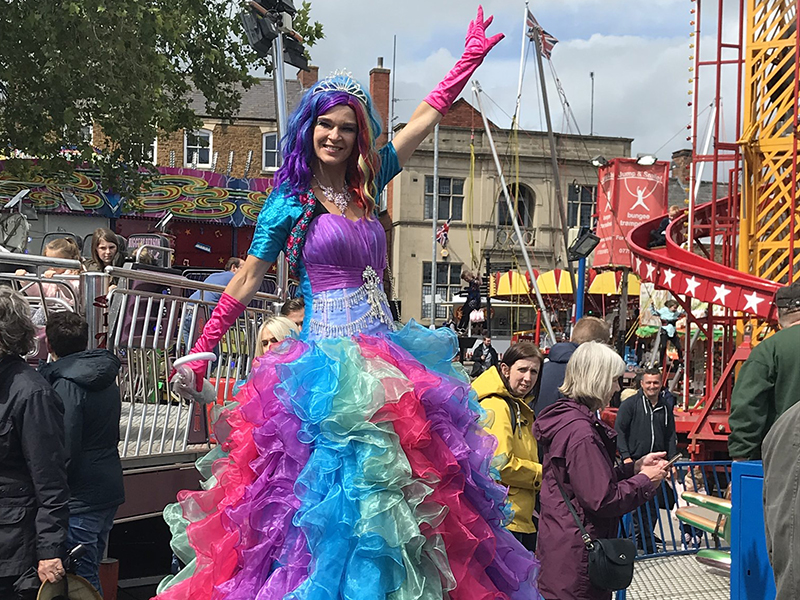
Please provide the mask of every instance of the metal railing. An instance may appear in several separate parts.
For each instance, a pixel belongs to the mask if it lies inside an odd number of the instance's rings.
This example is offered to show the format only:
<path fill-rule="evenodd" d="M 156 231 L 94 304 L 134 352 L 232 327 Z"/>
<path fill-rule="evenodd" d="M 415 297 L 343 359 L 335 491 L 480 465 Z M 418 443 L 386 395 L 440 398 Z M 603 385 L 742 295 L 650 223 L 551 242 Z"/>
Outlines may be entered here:
<path fill-rule="evenodd" d="M 662 482 L 654 499 L 623 517 L 620 528 L 620 537 L 629 537 L 638 547 L 637 561 L 652 558 L 693 554 L 705 549 L 729 550 L 728 541 L 681 522 L 674 515 L 676 508 L 688 505 L 679 498 L 683 491 L 695 491 L 724 499 L 731 477 L 731 461 L 701 461 L 697 462 L 677 462 L 670 477 Z M 620 590 L 615 596 L 617 600 L 626 600 L 626 590 Z M 720 534 L 724 528 L 720 522 L 719 527 Z"/>
<path fill-rule="evenodd" d="M 109 267 L 103 272 L 84 272 L 79 275 L 45 278 L 38 274 L 50 268 L 81 269 L 80 262 L 32 255 L 0 253 L 0 265 L 23 266 L 31 274 L 0 273 L 0 283 L 6 283 L 19 290 L 26 290 L 32 314 L 43 311 L 42 326 L 51 310 L 70 310 L 83 313 L 89 324 L 90 348 L 106 348 L 117 356 L 122 364 L 118 380 L 123 408 L 120 426 L 120 456 L 126 458 L 183 452 L 192 444 L 207 442 L 209 438 L 205 410 L 180 398 L 172 392 L 168 383 L 174 361 L 189 352 L 217 303 L 209 299 L 190 300 L 183 293 L 197 291 L 221 294 L 225 287 L 189 280 L 184 277 L 141 270 Z M 251 370 L 259 327 L 277 300 L 277 295 L 258 293 L 245 311 L 225 335 L 216 350 L 219 359 L 208 367 L 208 374 L 217 389 L 218 403 L 230 399 L 234 383 L 247 378 Z M 71 296 L 56 298 L 47 295 L 45 284 L 55 284 Z M 48 359 L 40 329 L 38 353 L 31 358 Z M 80 283 L 77 295 L 74 286 L 75 279 Z M 108 286 L 112 278 L 117 281 L 117 286 Z"/>
<path fill-rule="evenodd" d="M 191 300 L 183 295 L 188 290 L 221 294 L 225 287 L 188 280 L 182 277 L 144 271 L 107 267 L 106 276 L 118 278 L 120 285 L 108 293 L 107 302 L 109 314 L 107 347 L 123 361 L 120 384 L 126 414 L 121 425 L 122 439 L 120 452 L 123 457 L 159 454 L 185 450 L 189 444 L 208 441 L 207 421 L 202 409 L 186 402 L 172 392 L 168 383 L 174 360 L 188 354 L 217 303 L 209 300 Z M 224 336 L 215 353 L 219 356 L 215 364 L 208 366 L 208 376 L 216 386 L 219 402 L 229 400 L 234 382 L 246 379 L 250 372 L 256 345 L 257 331 L 277 296 L 258 293 L 251 304 Z"/>
<path fill-rule="evenodd" d="M 674 515 L 677 506 L 687 506 L 680 498 L 683 491 L 694 491 L 723 498 L 731 478 L 731 461 L 704 461 L 700 462 L 677 462 L 671 476 L 662 482 L 654 499 L 623 517 L 621 534 L 633 540 L 639 549 L 638 559 L 679 554 L 694 553 L 701 549 L 725 549 L 724 542 L 685 523 L 680 523 Z M 652 522 L 653 528 L 648 527 Z"/>

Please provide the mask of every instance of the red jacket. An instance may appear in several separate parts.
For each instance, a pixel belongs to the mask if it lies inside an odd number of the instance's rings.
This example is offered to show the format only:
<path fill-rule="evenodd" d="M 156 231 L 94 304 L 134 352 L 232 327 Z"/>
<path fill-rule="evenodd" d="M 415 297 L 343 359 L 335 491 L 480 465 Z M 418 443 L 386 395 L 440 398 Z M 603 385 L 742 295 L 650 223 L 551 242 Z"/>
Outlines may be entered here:
<path fill-rule="evenodd" d="M 588 554 L 578 528 L 561 495 L 555 477 L 561 482 L 586 530 L 594 538 L 617 538 L 620 517 L 643 504 L 655 494 L 655 488 L 645 474 L 633 475 L 633 465 L 616 465 L 616 432 L 601 420 L 584 405 L 565 399 L 546 408 L 536 419 L 533 430 L 538 443 L 544 472 L 540 495 L 541 509 L 536 553 L 542 568 L 539 580 L 540 593 L 548 600 L 607 600 L 613 593 L 593 587 L 588 578 Z"/>

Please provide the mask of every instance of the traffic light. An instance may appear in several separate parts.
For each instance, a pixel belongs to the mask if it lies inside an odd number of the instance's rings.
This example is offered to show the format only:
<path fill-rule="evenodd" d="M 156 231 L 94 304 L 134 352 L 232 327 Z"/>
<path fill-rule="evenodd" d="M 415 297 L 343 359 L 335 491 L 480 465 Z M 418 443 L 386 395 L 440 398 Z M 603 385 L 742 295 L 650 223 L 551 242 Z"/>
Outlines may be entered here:
<path fill-rule="evenodd" d="M 269 11 L 273 11 L 281 13 L 287 13 L 293 16 L 297 13 L 292 0 L 258 0 L 259 4 Z"/>
<path fill-rule="evenodd" d="M 278 37 L 279 33 L 277 27 L 269 17 L 261 17 L 251 10 L 245 10 L 240 13 L 240 18 L 249 43 L 260 57 L 267 57 L 271 51 L 273 41 Z"/>
<path fill-rule="evenodd" d="M 306 58 L 303 45 L 292 36 L 284 34 L 283 39 L 284 45 L 283 60 L 290 65 L 305 71 L 309 71 L 308 66 L 308 59 Z"/>

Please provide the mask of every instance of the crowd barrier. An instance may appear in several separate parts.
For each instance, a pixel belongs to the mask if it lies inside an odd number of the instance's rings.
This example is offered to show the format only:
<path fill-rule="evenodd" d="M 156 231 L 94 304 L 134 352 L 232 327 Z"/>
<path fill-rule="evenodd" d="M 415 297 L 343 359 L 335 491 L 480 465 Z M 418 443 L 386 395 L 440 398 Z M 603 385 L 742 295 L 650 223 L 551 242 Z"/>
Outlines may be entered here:
<path fill-rule="evenodd" d="M 662 482 L 654 499 L 625 516 L 622 521 L 622 535 L 634 541 L 639 549 L 639 558 L 646 558 L 679 554 L 693 553 L 700 549 L 726 549 L 722 541 L 685 524 L 679 523 L 675 515 L 676 508 L 688 506 L 681 498 L 683 491 L 692 491 L 723 498 L 731 480 L 731 461 L 703 461 L 701 462 L 677 462 L 669 478 Z M 654 524 L 652 530 L 646 526 L 650 523 Z"/>
<path fill-rule="evenodd" d="M 205 299 L 205 294 L 222 293 L 223 287 L 190 280 L 184 277 L 145 270 L 108 267 L 105 272 L 84 272 L 79 275 L 57 275 L 51 278 L 42 277 L 45 271 L 52 268 L 79 269 L 79 262 L 39 256 L 1 253 L 0 264 L 7 272 L 0 272 L 0 281 L 25 293 L 36 321 L 41 326 L 35 352 L 28 356 L 30 363 L 48 359 L 43 333 L 43 326 L 50 312 L 62 310 L 81 312 L 89 322 L 90 348 L 106 348 L 117 356 L 122 364 L 118 380 L 123 404 L 120 432 L 120 457 L 127 458 L 185 452 L 192 444 L 205 444 L 209 441 L 207 417 L 205 411 L 175 395 L 168 383 L 174 361 L 188 353 L 216 304 L 212 298 Z M 275 294 L 259 293 L 216 348 L 217 362 L 208 365 L 208 375 L 217 388 L 219 404 L 230 399 L 234 382 L 246 379 L 250 372 L 255 351 L 258 328 L 279 299 Z M 63 295 L 57 298 L 45 293 L 45 284 L 54 284 Z M 190 300 L 187 296 L 196 290 L 201 290 L 201 300 Z M 24 268 L 28 275 L 15 275 L 14 268 Z M 113 278 L 117 286 L 109 285 Z"/>
<path fill-rule="evenodd" d="M 620 537 L 629 537 L 637 546 L 638 551 L 637 560 L 661 557 L 694 554 L 703 549 L 730 550 L 729 542 L 718 536 L 709 534 L 679 521 L 675 515 L 676 510 L 688 504 L 680 498 L 683 491 L 693 491 L 721 498 L 726 497 L 731 479 L 731 461 L 700 461 L 696 462 L 677 462 L 670 476 L 662 482 L 654 499 L 623 517 L 620 527 Z M 719 533 L 724 529 L 723 517 L 709 513 L 710 517 L 718 519 Z M 616 600 L 626 600 L 626 593 L 624 589 L 616 593 Z"/>

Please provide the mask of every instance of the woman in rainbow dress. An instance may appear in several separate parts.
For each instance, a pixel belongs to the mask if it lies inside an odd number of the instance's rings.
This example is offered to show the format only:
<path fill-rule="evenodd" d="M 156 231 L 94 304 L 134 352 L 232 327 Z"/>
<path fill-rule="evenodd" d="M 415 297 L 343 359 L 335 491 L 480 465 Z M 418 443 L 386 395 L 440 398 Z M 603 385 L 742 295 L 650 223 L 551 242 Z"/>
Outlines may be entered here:
<path fill-rule="evenodd" d="M 490 49 L 504 36 L 487 37 L 481 8 L 470 25 L 463 56 L 387 147 L 374 149 L 381 128 L 368 93 L 350 75 L 336 74 L 309 88 L 291 117 L 283 143 L 284 163 L 276 175 L 275 189 L 262 208 L 248 258 L 222 296 L 192 352 L 209 352 L 242 312 L 282 249 L 300 282 L 307 309 L 300 339 L 287 340 L 262 357 L 236 398 L 240 405 L 224 414 L 214 429 L 223 443 L 202 491 L 182 491 L 171 512 L 175 517 L 173 546 L 187 566 L 179 575 L 162 584 L 158 599 L 271 600 L 348 600 L 537 599 L 538 561 L 503 527 L 510 519 L 505 489 L 494 483 L 489 471 L 496 440 L 480 428 L 481 411 L 463 369 L 450 361 L 459 347 L 450 329 L 428 330 L 412 322 L 396 332 L 381 281 L 386 264 L 386 236 L 374 213 L 377 196 L 447 111 Z M 202 384 L 206 363 L 186 365 Z"/>

